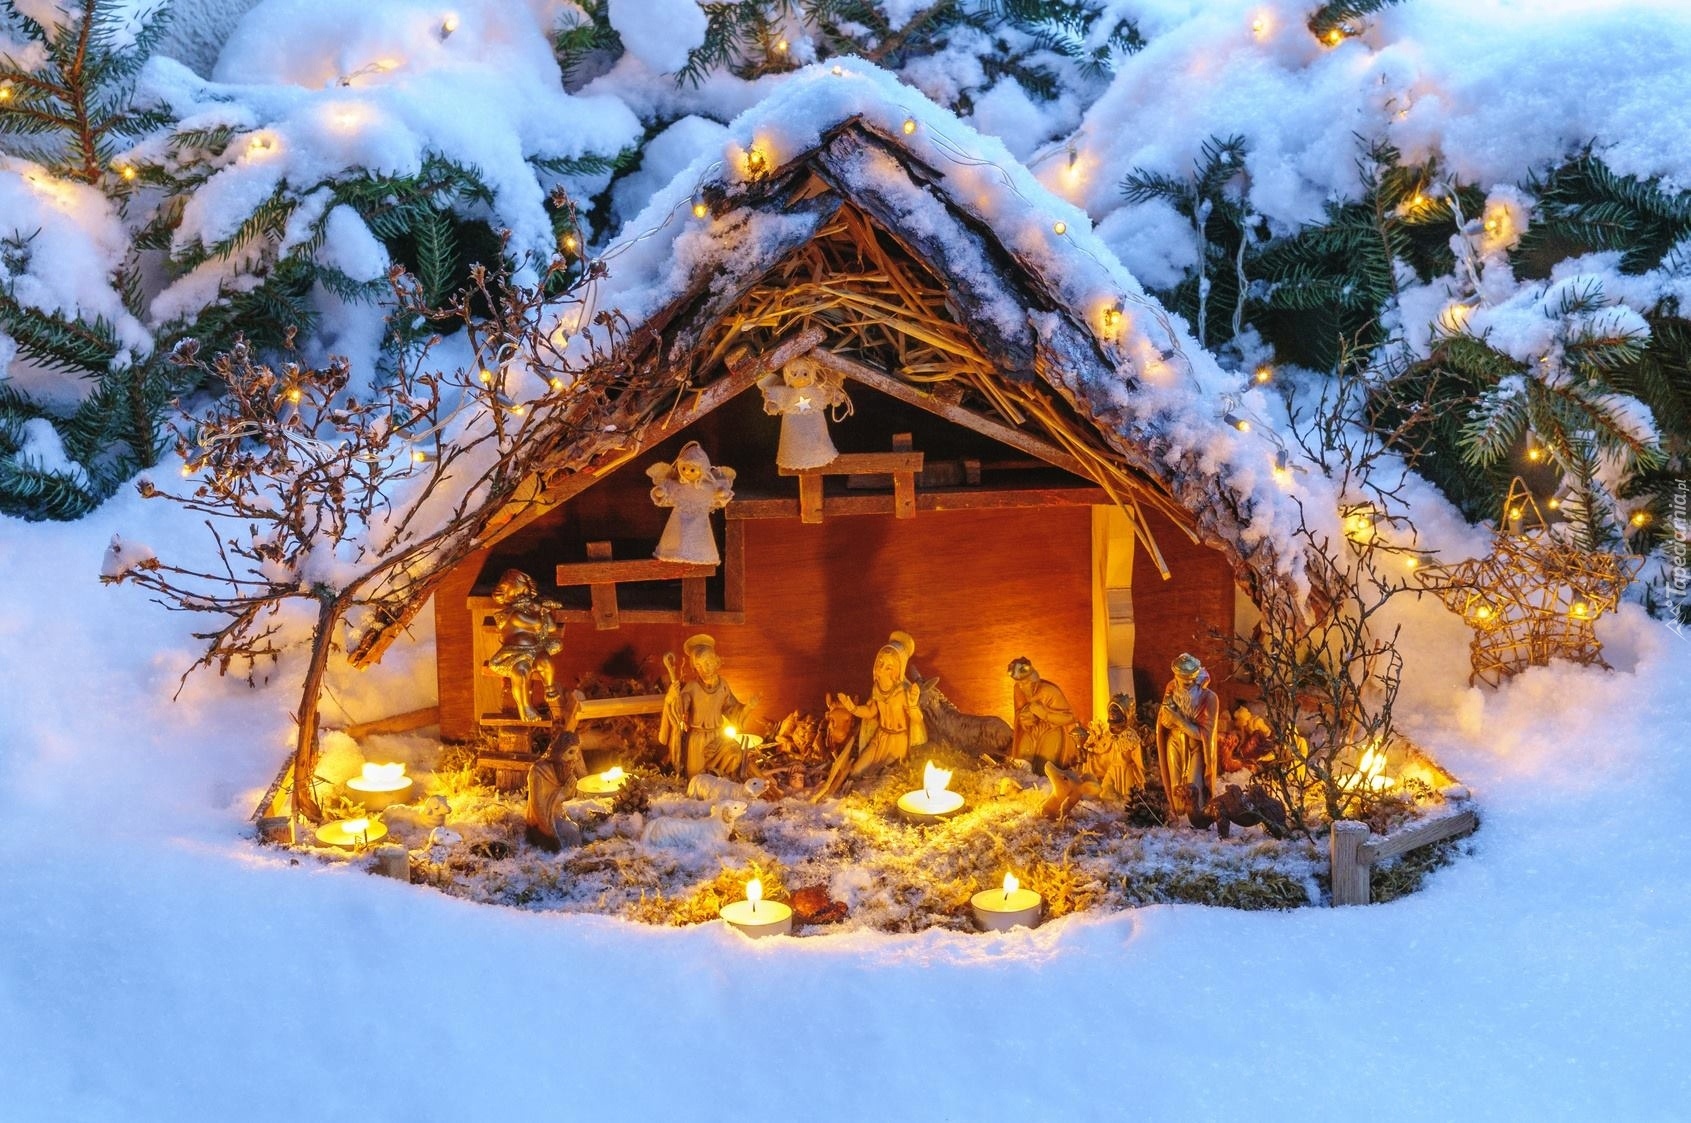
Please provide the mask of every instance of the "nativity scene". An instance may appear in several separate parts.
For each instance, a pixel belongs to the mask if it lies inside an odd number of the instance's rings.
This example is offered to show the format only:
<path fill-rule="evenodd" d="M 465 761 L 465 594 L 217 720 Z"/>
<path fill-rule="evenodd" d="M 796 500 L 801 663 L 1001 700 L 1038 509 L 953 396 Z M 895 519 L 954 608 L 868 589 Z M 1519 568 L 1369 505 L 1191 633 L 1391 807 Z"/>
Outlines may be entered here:
<path fill-rule="evenodd" d="M 799 143 L 752 123 L 736 159 L 705 180 L 672 187 L 697 201 L 670 237 L 688 253 L 638 257 L 610 272 L 598 300 L 642 292 L 615 335 L 580 344 L 581 371 L 540 370 L 556 391 L 607 363 L 630 374 L 584 425 L 526 447 L 536 470 L 466 553 L 421 576 L 406 600 L 358 639 L 353 660 L 372 662 L 417 612 L 433 612 L 440 737 L 480 789 L 460 802 L 501 823 L 507 799 L 529 845 L 559 857 L 543 876 L 498 830 L 478 843 L 477 866 L 515 862 L 542 880 L 570 875 L 594 897 L 648 920 L 797 907 L 800 927 L 857 908 L 869 924 L 997 924 L 959 903 L 1004 874 L 1041 902 L 1029 921 L 1110 898 L 1103 869 L 1145 852 L 1140 830 L 1262 830 L 1278 849 L 1234 856 L 1240 901 L 1281 908 L 1305 903 L 1325 861 L 1306 823 L 1364 811 L 1383 829 L 1459 802 L 1460 789 L 1410 745 L 1380 738 L 1363 784 L 1352 744 L 1295 724 L 1297 707 L 1242 670 L 1241 654 L 1334 615 L 1295 594 L 1294 571 L 1344 587 L 1299 527 L 1302 509 L 1284 487 L 1285 441 L 1238 422 L 1246 398 L 1206 399 L 1192 343 L 1032 180 L 1017 183 L 1017 221 L 988 225 L 964 170 L 940 174 L 923 127 L 968 135 L 956 121 L 908 116 L 913 92 L 878 79 L 821 73 L 798 96 L 813 119 Z M 838 845 L 902 866 L 938 904 L 876 921 L 851 873 L 826 856 Z M 417 879 L 459 886 L 464 830 L 415 816 L 410 831 L 455 832 L 459 841 L 412 848 Z M 706 873 L 731 855 L 760 869 L 756 899 L 740 897 L 748 878 Z M 1077 882 L 1073 847 L 1103 824 L 1109 839 Z M 1018 842 L 994 859 L 977 848 L 1005 831 Z M 1276 732 L 1245 755 L 1256 722 L 1278 720 Z M 689 904 L 653 906 L 686 882 Z M 284 783 L 261 812 L 276 817 Z"/>

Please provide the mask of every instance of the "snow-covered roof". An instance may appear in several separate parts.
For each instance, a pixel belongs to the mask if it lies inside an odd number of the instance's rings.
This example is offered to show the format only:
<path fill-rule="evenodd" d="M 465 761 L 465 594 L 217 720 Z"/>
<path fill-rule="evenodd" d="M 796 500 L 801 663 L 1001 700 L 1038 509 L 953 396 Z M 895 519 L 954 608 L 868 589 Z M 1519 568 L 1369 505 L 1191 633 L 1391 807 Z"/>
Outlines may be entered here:
<path fill-rule="evenodd" d="M 604 361 L 608 349 L 625 369 L 647 372 L 618 402 L 620 417 L 655 416 L 722 376 L 722 366 L 694 369 L 699 346 L 758 280 L 814 237 L 843 204 L 859 209 L 944 283 L 958 318 L 1011 381 L 1039 378 L 1091 427 L 1098 442 L 1190 516 L 1183 529 L 1224 552 L 1251 583 L 1294 577 L 1302 568 L 1292 534 L 1299 518 L 1293 477 L 1275 469 L 1285 446 L 1272 430 L 1268 399 L 1246 376 L 1225 369 L 1135 280 L 1096 236 L 1085 213 L 1048 192 L 1004 148 L 869 62 L 848 59 L 808 68 L 731 124 L 720 157 L 700 159 L 677 176 L 597 259 L 585 302 L 552 328 L 573 365 Z M 539 494 L 524 495 L 523 512 L 483 540 L 491 544 L 671 432 L 660 427 L 612 424 L 555 450 Z M 616 312 L 618 337 L 613 341 L 595 317 Z"/>

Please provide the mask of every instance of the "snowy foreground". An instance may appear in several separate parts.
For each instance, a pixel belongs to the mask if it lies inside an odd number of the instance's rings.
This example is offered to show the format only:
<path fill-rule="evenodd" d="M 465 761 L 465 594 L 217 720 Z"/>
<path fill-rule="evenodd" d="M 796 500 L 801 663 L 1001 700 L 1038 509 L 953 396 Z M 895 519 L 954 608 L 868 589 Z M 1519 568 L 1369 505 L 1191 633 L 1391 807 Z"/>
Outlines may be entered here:
<path fill-rule="evenodd" d="M 1473 855 L 1434 875 L 1425 891 L 1384 907 L 1254 914 L 1182 905 L 1077 917 L 1009 936 L 855 934 L 751 943 L 711 925 L 681 930 L 485 907 L 344 868 L 300 864 L 246 842 L 246 812 L 284 753 L 290 690 L 197 677 L 172 705 L 175 677 L 191 658 L 186 621 L 94 579 L 110 533 L 158 517 L 124 496 L 78 525 L 0 523 L 0 989 L 0 1117 L 10 1120 L 432 1120 L 788 1117 L 814 1119 L 1684 1119 L 1691 1110 L 1691 905 L 1678 809 L 1691 785 L 1691 642 L 1629 610 L 1604 634 L 1619 674 L 1562 667 L 1532 672 L 1494 695 L 1467 690 L 1448 636 L 1411 657 L 1410 732 L 1477 791 L 1485 818 Z M 404 664 L 335 686 L 348 710 L 383 713 L 429 689 L 426 643 Z"/>

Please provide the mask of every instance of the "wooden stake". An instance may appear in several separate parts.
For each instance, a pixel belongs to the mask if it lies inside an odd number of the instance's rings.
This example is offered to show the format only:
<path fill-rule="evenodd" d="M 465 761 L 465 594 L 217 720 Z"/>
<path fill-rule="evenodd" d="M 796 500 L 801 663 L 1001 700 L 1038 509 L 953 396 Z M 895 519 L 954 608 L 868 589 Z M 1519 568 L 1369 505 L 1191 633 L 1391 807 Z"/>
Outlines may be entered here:
<path fill-rule="evenodd" d="M 823 519 L 823 496 L 824 476 L 814 473 L 804 473 L 799 476 L 799 501 L 801 522 L 808 524 L 820 524 Z"/>
<path fill-rule="evenodd" d="M 1330 860 L 1331 900 L 1333 906 L 1362 905 L 1369 903 L 1370 887 L 1370 870 L 1361 857 L 1361 849 L 1371 834 L 1367 824 L 1349 820 L 1332 823 L 1330 834 Z"/>
<path fill-rule="evenodd" d="M 380 875 L 408 882 L 410 878 L 409 857 L 405 847 L 397 844 L 384 844 L 375 849 L 372 871 Z"/>

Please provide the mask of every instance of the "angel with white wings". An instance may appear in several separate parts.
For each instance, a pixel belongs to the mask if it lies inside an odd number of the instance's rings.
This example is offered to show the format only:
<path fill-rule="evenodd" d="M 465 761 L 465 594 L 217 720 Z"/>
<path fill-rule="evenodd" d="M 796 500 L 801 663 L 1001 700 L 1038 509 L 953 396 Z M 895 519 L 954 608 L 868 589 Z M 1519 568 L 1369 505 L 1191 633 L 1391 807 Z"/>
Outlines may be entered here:
<path fill-rule="evenodd" d="M 851 414 L 852 406 L 836 374 L 810 355 L 800 355 L 759 379 L 758 386 L 763 393 L 765 413 L 782 417 L 776 461 L 780 468 L 794 470 L 823 467 L 839 456 L 828 431 L 830 413 L 836 422 Z"/>
<path fill-rule="evenodd" d="M 713 466 L 699 443 L 693 440 L 682 448 L 673 464 L 659 463 L 649 466 L 647 473 L 653 484 L 651 491 L 652 500 L 658 507 L 673 508 L 654 554 L 659 560 L 719 565 L 720 557 L 709 519 L 710 513 L 726 506 L 733 498 L 734 469 L 723 466 Z"/>

